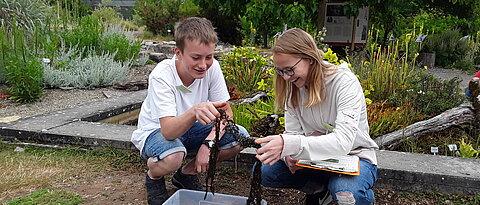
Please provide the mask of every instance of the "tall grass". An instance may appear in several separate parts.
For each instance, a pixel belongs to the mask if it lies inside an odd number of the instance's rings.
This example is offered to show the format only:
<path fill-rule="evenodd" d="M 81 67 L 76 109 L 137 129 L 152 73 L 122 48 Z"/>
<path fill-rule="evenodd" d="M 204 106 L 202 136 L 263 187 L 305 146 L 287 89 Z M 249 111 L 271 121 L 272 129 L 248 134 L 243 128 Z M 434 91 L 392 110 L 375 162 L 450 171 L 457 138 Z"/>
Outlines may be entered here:
<path fill-rule="evenodd" d="M 48 8 L 44 0 L 0 0 L 0 26 L 8 30 L 14 26 L 18 26 L 24 28 L 28 30 L 33 30 L 36 22 L 42 21 L 47 17 L 46 15 Z"/>
<path fill-rule="evenodd" d="M 419 53 L 410 54 L 410 46 L 412 39 L 412 34 L 407 34 L 404 38 L 391 42 L 386 46 L 382 46 L 376 43 L 370 44 L 366 52 L 365 59 L 360 56 L 354 56 L 349 59 L 352 64 L 352 70 L 359 76 L 364 88 L 374 88 L 371 92 L 370 98 L 380 101 L 388 99 L 388 96 L 392 95 L 398 90 L 407 87 L 407 79 L 411 77 L 415 67 L 415 61 Z M 413 56 L 410 59 L 409 56 Z"/>
<path fill-rule="evenodd" d="M 0 65 L 4 68 L 0 70 L 0 75 L 3 75 L 6 83 L 11 87 L 10 91 L 11 99 L 19 102 L 26 103 L 35 101 L 43 94 L 43 87 L 41 86 L 43 71 L 40 61 L 33 56 L 31 51 L 27 47 L 26 42 L 30 40 L 29 36 L 27 35 L 24 27 L 20 26 L 14 21 L 10 29 L 4 27 L 0 33 L 0 42 L 2 49 L 1 54 L 2 62 Z"/>

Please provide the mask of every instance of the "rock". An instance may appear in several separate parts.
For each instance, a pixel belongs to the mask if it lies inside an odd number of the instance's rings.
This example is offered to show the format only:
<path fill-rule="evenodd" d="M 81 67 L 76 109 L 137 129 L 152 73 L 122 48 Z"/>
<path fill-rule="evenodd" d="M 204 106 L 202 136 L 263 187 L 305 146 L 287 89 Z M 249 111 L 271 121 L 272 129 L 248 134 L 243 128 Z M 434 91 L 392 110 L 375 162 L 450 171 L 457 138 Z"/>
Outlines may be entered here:
<path fill-rule="evenodd" d="M 25 149 L 20 147 L 16 147 L 14 150 L 14 152 L 24 152 L 25 150 Z"/>
<path fill-rule="evenodd" d="M 116 89 L 131 91 L 136 91 L 146 89 L 148 86 L 148 81 L 146 80 L 140 80 L 136 81 L 122 82 L 117 82 L 113 84 L 113 88 Z"/>
<path fill-rule="evenodd" d="M 157 53 L 173 54 L 174 52 L 175 45 L 165 44 L 155 44 L 148 47 L 147 46 L 147 50 L 150 50 Z"/>
<path fill-rule="evenodd" d="M 155 61 L 153 62 L 157 62 L 157 63 L 162 61 L 163 60 L 168 58 L 168 56 L 166 54 L 162 53 L 150 53 L 149 55 L 149 59 Z"/>
<path fill-rule="evenodd" d="M 0 118 L 0 123 L 7 123 L 19 120 L 20 119 L 22 118 L 19 116 L 7 116 L 9 117 L 4 117 Z"/>
<path fill-rule="evenodd" d="M 104 90 L 106 91 L 102 91 L 102 92 L 106 98 L 107 98 L 115 97 L 123 95 L 124 92 L 120 92 L 112 91 Z"/>

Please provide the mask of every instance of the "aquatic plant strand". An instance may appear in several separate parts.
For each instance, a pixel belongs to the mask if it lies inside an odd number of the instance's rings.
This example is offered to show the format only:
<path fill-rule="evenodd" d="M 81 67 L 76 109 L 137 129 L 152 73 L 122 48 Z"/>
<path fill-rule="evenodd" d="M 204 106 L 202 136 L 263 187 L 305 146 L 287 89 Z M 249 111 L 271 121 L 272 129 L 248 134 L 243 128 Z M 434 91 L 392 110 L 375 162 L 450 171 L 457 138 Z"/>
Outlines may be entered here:
<path fill-rule="evenodd" d="M 205 177 L 206 185 L 206 192 L 204 198 L 205 200 L 209 191 L 213 194 L 215 193 L 215 188 L 213 184 L 216 171 L 216 163 L 218 159 L 219 148 L 218 143 L 220 139 L 221 126 L 223 122 L 225 126 L 225 133 L 229 133 L 233 135 L 237 141 L 240 137 L 239 133 L 238 128 L 232 120 L 230 120 L 228 116 L 224 110 L 219 109 L 220 117 L 215 120 L 214 123 L 215 132 L 214 145 L 210 150 L 209 163 L 206 178 Z"/>

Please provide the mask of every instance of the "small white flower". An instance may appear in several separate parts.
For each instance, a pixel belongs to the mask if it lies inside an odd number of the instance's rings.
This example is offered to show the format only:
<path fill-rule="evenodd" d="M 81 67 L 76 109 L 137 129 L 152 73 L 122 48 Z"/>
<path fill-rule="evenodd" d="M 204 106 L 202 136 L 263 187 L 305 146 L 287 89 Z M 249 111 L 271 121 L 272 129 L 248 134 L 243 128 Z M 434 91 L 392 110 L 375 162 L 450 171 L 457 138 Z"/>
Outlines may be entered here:
<path fill-rule="evenodd" d="M 169 33 L 172 31 L 169 29 L 166 31 Z"/>
<path fill-rule="evenodd" d="M 42 62 L 48 64 L 51 62 L 50 59 L 46 58 L 44 58 L 43 57 Z"/>
<path fill-rule="evenodd" d="M 421 90 L 420 91 L 419 89 L 418 94 L 425 94 L 425 92 Z"/>

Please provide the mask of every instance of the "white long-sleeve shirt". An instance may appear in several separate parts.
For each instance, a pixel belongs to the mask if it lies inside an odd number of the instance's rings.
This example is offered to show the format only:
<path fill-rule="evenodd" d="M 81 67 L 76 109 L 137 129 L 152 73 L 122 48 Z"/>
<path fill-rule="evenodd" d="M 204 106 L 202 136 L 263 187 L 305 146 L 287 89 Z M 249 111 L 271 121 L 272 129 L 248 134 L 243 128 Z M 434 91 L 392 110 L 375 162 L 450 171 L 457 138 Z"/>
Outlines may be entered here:
<path fill-rule="evenodd" d="M 379 146 L 369 137 L 369 128 L 368 124 L 365 98 L 362 88 L 358 79 L 348 67 L 347 62 L 338 66 L 338 72 L 325 78 L 325 84 L 326 96 L 325 100 L 321 103 L 308 108 L 303 106 L 308 98 L 308 91 L 304 88 L 300 89 L 299 107 L 292 109 L 287 109 L 285 113 L 285 124 L 286 134 L 282 135 L 284 140 L 284 146 L 281 157 L 289 156 L 295 159 L 314 160 L 321 160 L 336 156 L 351 154 L 367 160 L 376 165 L 377 163 L 375 151 Z"/>

